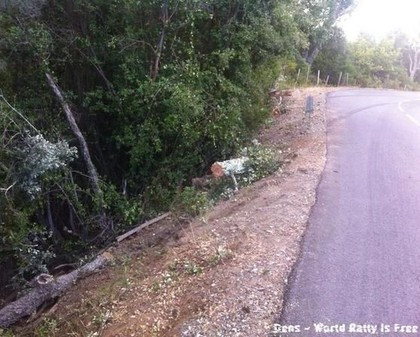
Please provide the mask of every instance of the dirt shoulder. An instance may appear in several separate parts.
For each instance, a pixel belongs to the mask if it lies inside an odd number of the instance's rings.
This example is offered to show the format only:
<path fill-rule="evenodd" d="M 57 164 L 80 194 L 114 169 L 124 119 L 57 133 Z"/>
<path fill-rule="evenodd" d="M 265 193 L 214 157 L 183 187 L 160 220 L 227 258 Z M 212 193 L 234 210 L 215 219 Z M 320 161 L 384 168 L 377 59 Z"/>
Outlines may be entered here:
<path fill-rule="evenodd" d="M 267 336 L 272 328 L 275 317 L 281 311 L 288 278 L 299 254 L 301 239 L 304 233 L 311 208 L 315 202 L 316 190 L 325 162 L 326 151 L 325 102 L 326 89 L 312 88 L 294 91 L 287 103 L 287 113 L 274 116 L 270 124 L 261 132 L 259 139 L 261 143 L 270 145 L 287 154 L 290 162 L 276 173 L 239 192 L 232 200 L 219 203 L 203 218 L 188 224 L 181 224 L 174 218 L 168 219 L 111 250 L 116 260 L 115 265 L 107 270 L 80 282 L 43 316 L 44 322 L 38 321 L 17 332 L 22 336 L 32 335 L 34 331 L 45 328 L 51 336 L 157 336 L 214 337 Z M 314 96 L 315 110 L 311 117 L 304 117 L 305 97 L 310 94 Z"/>

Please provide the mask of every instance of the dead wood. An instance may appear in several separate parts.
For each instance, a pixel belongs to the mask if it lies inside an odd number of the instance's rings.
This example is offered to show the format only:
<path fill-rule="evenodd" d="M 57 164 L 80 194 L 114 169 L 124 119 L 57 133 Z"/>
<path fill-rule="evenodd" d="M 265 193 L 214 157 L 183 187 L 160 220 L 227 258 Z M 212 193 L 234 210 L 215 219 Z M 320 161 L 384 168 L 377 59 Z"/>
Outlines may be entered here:
<path fill-rule="evenodd" d="M 117 242 L 120 242 L 133 235 L 137 233 L 143 229 L 167 217 L 172 213 L 168 212 L 157 217 L 142 224 L 126 233 L 117 237 Z"/>
<path fill-rule="evenodd" d="M 78 280 L 88 276 L 102 269 L 114 259 L 110 253 L 103 253 L 94 260 L 68 274 L 59 277 L 55 279 L 51 276 L 47 275 L 41 275 L 36 280 L 35 288 L 25 295 L 13 302 L 7 305 L 0 310 L 0 328 L 7 328 L 25 317 L 30 316 L 35 313 L 40 306 L 47 301 L 51 300 L 60 296 Z"/>

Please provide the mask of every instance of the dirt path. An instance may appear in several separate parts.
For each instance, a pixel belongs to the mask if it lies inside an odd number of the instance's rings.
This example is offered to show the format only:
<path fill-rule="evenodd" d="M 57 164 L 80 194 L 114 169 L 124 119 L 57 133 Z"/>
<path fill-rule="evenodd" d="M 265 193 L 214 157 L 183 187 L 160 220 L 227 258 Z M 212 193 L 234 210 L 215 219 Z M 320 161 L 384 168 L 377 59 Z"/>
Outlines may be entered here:
<path fill-rule="evenodd" d="M 179 225 L 175 219 L 170 219 L 112 250 L 117 262 L 113 268 L 81 282 L 60 300 L 46 316 L 50 325 L 50 335 L 65 336 L 67 332 L 72 336 L 165 336 L 206 337 L 267 336 L 272 328 L 275 317 L 281 311 L 284 293 L 289 275 L 299 254 L 300 244 L 311 208 L 315 201 L 315 192 L 325 162 L 326 146 L 325 123 L 325 89 L 294 90 L 293 96 L 289 98 L 287 114 L 276 115 L 258 139 L 264 144 L 269 144 L 286 153 L 291 161 L 275 174 L 262 180 L 250 187 L 242 190 L 232 200 L 220 203 L 204 218 L 187 225 Z M 309 94 L 314 96 L 316 109 L 312 117 L 305 117 L 303 111 L 305 97 Z M 29 335 L 27 329 L 19 331 L 22 336 Z M 161 244 L 161 238 L 173 238 Z"/>

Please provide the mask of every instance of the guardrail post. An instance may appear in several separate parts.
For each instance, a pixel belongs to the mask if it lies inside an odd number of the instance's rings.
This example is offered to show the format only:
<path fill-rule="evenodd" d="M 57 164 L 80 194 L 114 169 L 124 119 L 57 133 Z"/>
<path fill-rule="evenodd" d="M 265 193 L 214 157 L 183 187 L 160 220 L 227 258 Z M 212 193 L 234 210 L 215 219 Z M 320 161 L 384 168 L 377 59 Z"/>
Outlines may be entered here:
<path fill-rule="evenodd" d="M 308 96 L 306 99 L 305 110 L 305 114 L 309 115 L 314 112 L 314 101 L 313 96 Z"/>

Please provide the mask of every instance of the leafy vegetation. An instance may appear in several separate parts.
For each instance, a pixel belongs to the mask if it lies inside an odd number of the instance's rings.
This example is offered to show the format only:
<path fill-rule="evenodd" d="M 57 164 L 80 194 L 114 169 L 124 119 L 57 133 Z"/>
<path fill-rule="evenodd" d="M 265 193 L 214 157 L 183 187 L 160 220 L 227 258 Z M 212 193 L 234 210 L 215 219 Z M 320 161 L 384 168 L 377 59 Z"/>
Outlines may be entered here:
<path fill-rule="evenodd" d="M 313 71 L 320 70 L 324 76 L 329 75 L 330 84 L 337 84 L 340 77 L 340 72 L 343 77 L 341 83 L 346 83 L 347 79 L 344 79 L 344 74 L 348 74 L 350 80 L 349 84 L 365 87 L 382 87 L 394 89 L 418 89 L 418 83 L 414 80 L 418 70 L 410 69 L 410 55 L 416 52 L 416 42 L 412 41 L 402 34 L 393 34 L 382 40 L 378 41 L 367 35 L 361 35 L 355 42 L 348 42 L 339 28 L 333 30 L 329 40 L 325 43 L 324 47 L 316 59 L 313 65 Z"/>
<path fill-rule="evenodd" d="M 172 206 L 173 212 L 191 216 L 202 215 L 210 206 L 220 200 L 225 200 L 231 198 L 235 193 L 237 188 L 241 187 L 245 187 L 277 171 L 281 165 L 281 159 L 279 156 L 279 152 L 269 147 L 263 146 L 254 139 L 250 146 L 244 148 L 239 151 L 240 156 L 246 158 L 244 171 L 240 173 L 234 178 L 228 175 L 212 180 L 206 188 L 184 187 L 175 197 Z M 237 185 L 235 187 L 235 180 Z"/>
<path fill-rule="evenodd" d="M 2 133 L 0 150 L 0 300 L 23 289 L 37 274 L 51 272 L 54 266 L 86 261 L 89 255 L 113 240 L 117 234 L 168 209 L 191 216 L 199 216 L 218 200 L 232 197 L 237 187 L 244 187 L 278 170 L 281 166 L 279 152 L 250 140 L 271 114 L 269 90 L 274 87 L 281 89 L 314 83 L 320 70 L 322 83 L 328 78 L 329 84 L 345 83 L 356 86 L 419 89 L 420 43 L 397 33 L 379 42 L 365 35 L 350 43 L 335 22 L 352 7 L 352 0 L 88 0 L 27 0 L 0 2 L 0 126 Z M 221 246 L 204 261 L 185 261 L 175 264 L 152 285 L 152 290 L 158 292 L 177 280 L 181 274 L 194 277 L 234 256 L 227 247 Z M 229 176 L 214 180 L 202 190 L 191 186 L 193 178 L 205 176 L 214 162 L 234 157 L 248 157 L 245 171 L 234 179 Z M 98 307 L 93 320 L 96 331 L 101 331 L 110 320 L 110 300 Z M 53 335 L 57 330 L 57 322 L 47 318 L 33 333 L 37 336 Z M 122 260 L 122 276 L 116 287 L 129 288 L 132 284 Z M 13 336 L 12 332 L 0 329 L 0 336 Z M 287 106 L 284 102 L 279 112 L 287 113 Z"/>
<path fill-rule="evenodd" d="M 280 159 L 277 151 L 269 147 L 264 146 L 254 140 L 251 146 L 246 147 L 241 151 L 243 155 L 249 159 L 246 163 L 246 173 L 245 182 L 250 183 L 254 182 L 266 176 L 275 172 L 280 166 Z"/>
<path fill-rule="evenodd" d="M 174 211 L 193 216 L 196 216 L 201 214 L 207 210 L 210 204 L 208 197 L 208 193 L 206 192 L 199 191 L 192 187 L 185 187 L 174 199 L 172 207 Z"/>
<path fill-rule="evenodd" d="M 297 69 L 313 58 L 326 43 L 337 18 L 347 10 L 352 2 L 348 0 L 309 1 L 273 0 L 266 1 L 174 0 L 64 0 L 60 1 L 30 0 L 0 4 L 0 126 L 3 134 L 0 149 L 0 177 L 1 181 L 0 208 L 0 268 L 6 271 L 2 278 L 3 285 L 15 278 L 22 284 L 54 265 L 72 262 L 78 257 L 109 242 L 119 232 L 174 205 L 191 214 L 200 214 L 216 193 L 200 193 L 188 187 L 193 177 L 205 175 L 213 162 L 229 158 L 246 145 L 269 115 L 270 103 L 267 93 L 281 75 L 280 88 L 295 78 Z M 248 148 L 247 154 L 250 158 L 250 175 L 241 183 L 250 183 L 275 170 L 277 164 L 269 150 Z"/>

